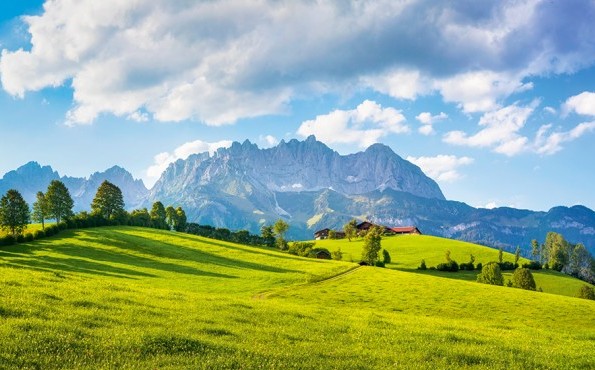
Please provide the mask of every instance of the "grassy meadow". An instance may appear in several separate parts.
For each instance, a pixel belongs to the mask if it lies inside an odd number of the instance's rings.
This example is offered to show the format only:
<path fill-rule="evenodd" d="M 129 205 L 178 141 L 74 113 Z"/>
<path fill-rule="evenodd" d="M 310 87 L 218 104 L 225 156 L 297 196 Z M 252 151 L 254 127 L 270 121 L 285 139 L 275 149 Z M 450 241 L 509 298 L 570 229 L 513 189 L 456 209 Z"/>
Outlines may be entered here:
<path fill-rule="evenodd" d="M 0 368 L 63 368 L 68 369 L 125 368 L 262 369 L 477 368 L 492 369 L 517 368 L 550 369 L 595 367 L 595 302 L 570 297 L 491 286 L 414 271 L 422 256 L 399 259 L 398 249 L 405 247 L 395 237 L 394 269 L 359 267 L 352 263 L 302 258 L 263 248 L 248 247 L 179 233 L 131 227 L 108 227 L 65 231 L 56 236 L 0 249 Z M 567 284 L 556 274 L 544 274 L 553 286 Z M 437 247 L 436 263 L 443 259 L 443 246 Z M 451 247 L 453 259 L 466 262 Z M 393 239 L 382 240 L 387 249 Z M 428 265 L 435 264 L 428 253 Z"/>
<path fill-rule="evenodd" d="M 469 262 L 471 253 L 475 258 L 475 264 L 480 263 L 485 264 L 491 261 L 498 261 L 499 250 L 471 243 L 427 235 L 398 235 L 388 237 L 382 239 L 382 247 L 389 252 L 392 262 L 386 266 L 387 268 L 413 272 L 426 275 L 470 281 L 476 281 L 478 271 L 460 271 L 456 273 L 435 271 L 430 270 L 420 271 L 416 269 L 421 264 L 421 259 L 425 259 L 427 267 L 434 266 L 445 261 L 445 250 L 451 250 L 451 258 L 459 263 Z M 533 272 L 537 287 L 541 287 L 544 292 L 574 297 L 585 283 L 567 275 L 550 270 L 538 270 Z M 363 244 L 363 239 L 359 238 L 350 242 L 346 239 L 328 240 L 316 240 L 316 246 L 326 248 L 331 251 L 342 249 L 344 261 L 360 261 Z M 503 252 L 503 260 L 513 262 L 515 258 L 514 254 Z M 511 278 L 513 271 L 503 271 L 505 281 Z M 520 257 L 519 264 L 526 263 L 530 260 Z"/>

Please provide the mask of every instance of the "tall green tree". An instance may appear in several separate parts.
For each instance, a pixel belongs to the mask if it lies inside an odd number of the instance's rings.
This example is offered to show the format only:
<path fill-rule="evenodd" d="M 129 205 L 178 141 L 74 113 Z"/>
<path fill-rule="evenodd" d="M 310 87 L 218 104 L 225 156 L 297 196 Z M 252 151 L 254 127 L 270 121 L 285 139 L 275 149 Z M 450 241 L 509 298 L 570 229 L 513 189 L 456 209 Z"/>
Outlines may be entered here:
<path fill-rule="evenodd" d="M 545 248 L 548 252 L 549 257 L 548 261 L 550 268 L 558 271 L 562 271 L 568 264 L 570 255 L 571 246 L 564 238 L 561 234 L 553 232 L 547 232 L 545 244 Z"/>
<path fill-rule="evenodd" d="M 36 222 L 41 223 L 42 227 L 42 230 L 45 230 L 45 220 L 49 217 L 49 213 L 47 201 L 43 192 L 39 191 L 36 195 L 36 200 L 33 204 L 33 208 L 31 216 L 33 221 Z"/>
<path fill-rule="evenodd" d="M 166 218 L 166 222 L 171 231 L 172 231 L 177 223 L 177 215 L 174 207 L 173 206 L 169 206 L 165 208 Z"/>
<path fill-rule="evenodd" d="M 344 225 L 343 229 L 348 240 L 351 241 L 351 239 L 355 238 L 357 230 L 357 222 L 355 219 L 351 219 L 349 222 Z"/>
<path fill-rule="evenodd" d="M 532 252 L 531 251 L 532 259 L 534 260 L 538 260 L 541 264 L 541 254 L 540 245 L 537 240 L 533 239 L 531 242 Z"/>
<path fill-rule="evenodd" d="M 53 180 L 49 185 L 45 195 L 47 203 L 49 214 L 51 217 L 55 218 L 58 224 L 65 218 L 74 216 L 72 210 L 74 203 L 66 186 L 60 180 Z"/>
<path fill-rule="evenodd" d="M 174 225 L 174 229 L 179 232 L 182 232 L 186 230 L 187 226 L 187 217 L 185 212 L 182 207 L 177 207 L 176 210 L 176 224 Z"/>
<path fill-rule="evenodd" d="M 122 193 L 119 187 L 106 180 L 98 187 L 95 197 L 92 202 L 91 207 L 93 213 L 101 216 L 107 220 L 112 220 L 117 215 L 124 213 L 124 202 Z"/>
<path fill-rule="evenodd" d="M 515 252 L 515 266 L 518 266 L 518 262 L 520 258 L 520 254 L 521 250 L 520 251 L 520 246 L 517 246 Z"/>
<path fill-rule="evenodd" d="M 146 208 L 141 208 L 143 209 L 136 209 L 131 212 L 130 217 L 130 221 L 132 226 L 139 226 L 146 227 L 150 226 L 151 222 L 150 214 Z"/>
<path fill-rule="evenodd" d="M 273 226 L 273 230 L 276 236 L 276 242 L 278 247 L 283 250 L 287 249 L 287 243 L 285 239 L 285 235 L 287 232 L 289 228 L 289 224 L 283 220 L 282 219 L 278 219 Z"/>
<path fill-rule="evenodd" d="M 381 238 L 383 231 L 380 227 L 375 226 L 370 228 L 364 238 L 364 244 L 362 252 L 362 261 L 363 261 L 370 265 L 374 265 L 379 258 L 379 253 L 381 249 Z"/>
<path fill-rule="evenodd" d="M 261 228 L 261 238 L 262 238 L 265 245 L 270 247 L 274 246 L 275 242 L 275 236 L 274 232 L 273 227 L 272 225 L 263 225 Z"/>
<path fill-rule="evenodd" d="M 582 243 L 579 243 L 573 247 L 568 266 L 567 271 L 570 275 L 577 277 L 584 280 L 588 281 L 590 276 L 591 262 L 591 256 L 585 247 Z"/>
<path fill-rule="evenodd" d="M 167 225 L 166 220 L 167 215 L 165 209 L 164 205 L 159 201 L 157 201 L 153 203 L 152 208 L 150 212 L 151 219 L 154 227 L 161 228 L 163 228 Z"/>
<path fill-rule="evenodd" d="M 0 200 L 0 228 L 9 231 L 12 236 L 16 238 L 17 236 L 21 235 L 28 225 L 30 217 L 29 206 L 18 191 L 14 189 L 10 189 Z"/>
<path fill-rule="evenodd" d="M 503 263 L 503 251 L 502 247 L 499 248 L 498 261 L 500 264 Z"/>

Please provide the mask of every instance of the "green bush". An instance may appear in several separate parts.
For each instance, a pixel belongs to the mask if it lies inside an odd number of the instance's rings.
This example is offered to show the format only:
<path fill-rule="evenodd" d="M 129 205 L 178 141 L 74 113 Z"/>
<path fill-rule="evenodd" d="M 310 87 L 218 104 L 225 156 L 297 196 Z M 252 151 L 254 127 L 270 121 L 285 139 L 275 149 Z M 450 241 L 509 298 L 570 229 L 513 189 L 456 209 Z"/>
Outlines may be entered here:
<path fill-rule="evenodd" d="M 343 256 L 343 254 L 340 248 L 338 248 L 338 249 L 332 252 L 332 259 L 335 260 L 342 260 Z"/>
<path fill-rule="evenodd" d="M 34 239 L 40 239 L 44 237 L 45 237 L 45 231 L 43 230 L 36 230 L 33 234 Z"/>
<path fill-rule="evenodd" d="M 314 258 L 318 258 L 317 256 L 319 252 L 323 251 L 327 255 L 332 257 L 332 254 L 325 248 L 314 248 L 310 250 L 310 252 L 305 256 L 307 257 Z"/>
<path fill-rule="evenodd" d="M 476 270 L 481 271 L 483 267 L 483 265 L 480 261 L 476 266 Z"/>
<path fill-rule="evenodd" d="M 25 238 L 24 235 L 20 234 L 18 236 L 17 234 L 16 241 L 17 243 L 21 243 L 25 242 Z"/>
<path fill-rule="evenodd" d="M 24 234 L 24 241 L 26 242 L 30 242 L 34 240 L 34 237 L 32 233 L 29 232 Z"/>
<path fill-rule="evenodd" d="M 316 243 L 314 242 L 293 242 L 288 247 L 288 253 L 295 255 L 306 257 L 313 250 Z"/>
<path fill-rule="evenodd" d="M 490 262 L 482 267 L 482 271 L 477 277 L 477 281 L 481 283 L 495 285 L 504 286 L 504 281 L 499 264 L 496 262 Z"/>
<path fill-rule="evenodd" d="M 526 263 L 522 265 L 523 268 L 527 268 L 533 270 L 540 270 L 542 269 L 542 265 L 537 261 L 531 261 L 528 263 Z"/>
<path fill-rule="evenodd" d="M 471 271 L 475 270 L 475 267 L 473 263 L 469 262 L 470 263 L 462 263 L 459 265 L 459 269 L 463 271 Z"/>
<path fill-rule="evenodd" d="M 417 268 L 420 270 L 427 270 L 427 268 L 426 263 L 424 259 L 422 259 L 419 267 Z"/>
<path fill-rule="evenodd" d="M 391 263 L 391 257 L 389 253 L 386 249 L 383 249 L 382 254 L 383 252 L 383 262 L 384 264 L 388 264 Z"/>
<path fill-rule="evenodd" d="M 459 271 L 459 266 L 456 261 L 455 261 L 451 259 L 451 260 L 445 263 L 441 263 L 436 266 L 436 270 L 440 271 L 455 272 Z"/>
<path fill-rule="evenodd" d="M 579 298 L 587 299 L 591 300 L 595 300 L 595 292 L 594 288 L 587 285 L 583 285 L 580 289 L 577 296 Z"/>
<path fill-rule="evenodd" d="M 0 237 L 0 246 L 9 246 L 15 244 L 16 240 L 15 239 L 12 235 L 6 235 L 2 237 Z"/>
<path fill-rule="evenodd" d="M 378 267 L 384 268 L 385 267 L 385 263 L 382 261 L 379 260 L 375 262 L 375 266 Z"/>
<path fill-rule="evenodd" d="M 517 268 L 514 272 L 512 278 L 512 287 L 519 288 L 527 290 L 531 290 L 536 291 L 536 284 L 533 276 L 530 270 L 526 268 Z"/>
<path fill-rule="evenodd" d="M 515 266 L 515 264 L 509 261 L 499 262 L 499 266 L 501 270 L 501 271 L 514 270 L 519 266 Z"/>

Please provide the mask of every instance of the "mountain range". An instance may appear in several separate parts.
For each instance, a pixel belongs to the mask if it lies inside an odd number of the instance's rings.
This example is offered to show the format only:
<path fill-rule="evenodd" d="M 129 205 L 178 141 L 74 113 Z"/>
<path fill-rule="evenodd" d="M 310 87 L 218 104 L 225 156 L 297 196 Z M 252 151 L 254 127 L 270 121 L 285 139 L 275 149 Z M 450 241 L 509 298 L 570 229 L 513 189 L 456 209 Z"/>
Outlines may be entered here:
<path fill-rule="evenodd" d="M 31 205 L 37 191 L 45 190 L 52 179 L 62 179 L 74 198 L 76 211 L 88 209 L 98 186 L 106 179 L 122 189 L 127 208 L 149 207 L 158 199 L 166 205 L 183 206 L 190 221 L 233 229 L 246 229 L 257 234 L 264 223 L 269 224 L 282 217 L 291 224 L 289 236 L 295 239 L 311 239 L 314 231 L 327 227 L 339 229 L 352 217 L 389 226 L 416 225 L 423 233 L 459 239 L 512 250 L 519 244 L 526 253 L 532 239 L 543 240 L 548 231 L 560 232 L 571 242 L 584 244 L 595 255 L 595 211 L 583 206 L 555 207 L 545 213 L 504 207 L 492 209 L 475 208 L 461 202 L 446 200 L 438 185 L 413 164 L 403 159 L 385 145 L 375 144 L 362 152 L 342 156 L 311 136 L 304 141 L 292 140 L 264 150 L 247 141 L 217 150 L 214 154 L 202 153 L 171 163 L 150 191 L 122 167 L 116 166 L 86 178 L 61 177 L 49 167 L 32 162 L 6 174 L 0 181 L 0 194 L 11 188 L 17 188 Z"/>

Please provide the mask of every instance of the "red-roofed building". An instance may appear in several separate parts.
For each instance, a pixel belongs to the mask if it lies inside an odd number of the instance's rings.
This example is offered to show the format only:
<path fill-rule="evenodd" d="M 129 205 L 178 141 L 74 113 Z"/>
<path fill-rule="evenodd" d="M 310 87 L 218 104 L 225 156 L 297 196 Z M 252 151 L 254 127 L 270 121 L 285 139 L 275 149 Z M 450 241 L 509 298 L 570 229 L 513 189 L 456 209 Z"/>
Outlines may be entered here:
<path fill-rule="evenodd" d="M 416 234 L 420 235 L 422 234 L 418 228 L 414 226 L 408 226 L 404 227 L 393 227 L 389 229 L 395 234 Z"/>

